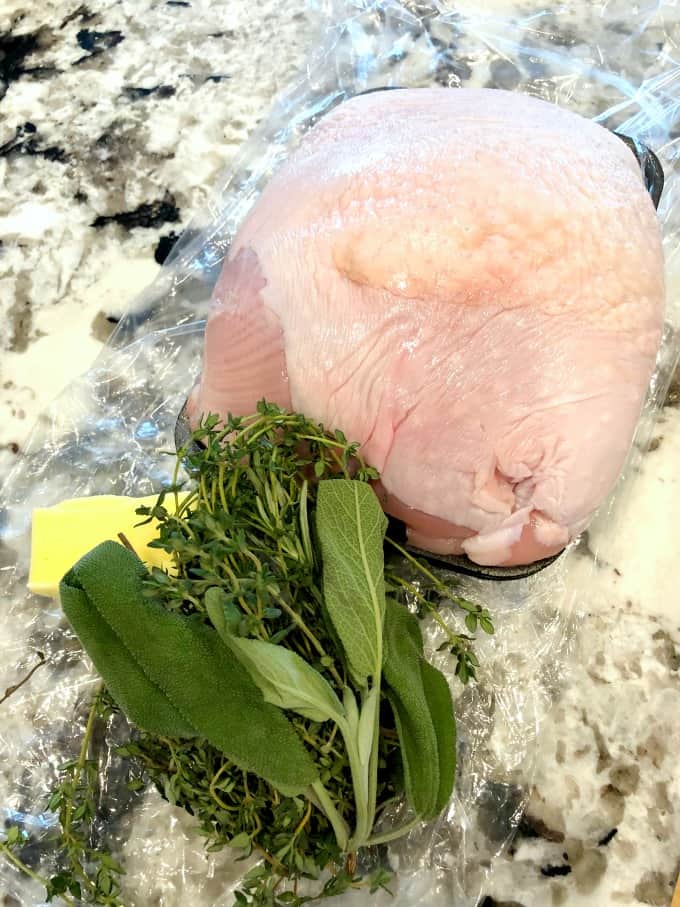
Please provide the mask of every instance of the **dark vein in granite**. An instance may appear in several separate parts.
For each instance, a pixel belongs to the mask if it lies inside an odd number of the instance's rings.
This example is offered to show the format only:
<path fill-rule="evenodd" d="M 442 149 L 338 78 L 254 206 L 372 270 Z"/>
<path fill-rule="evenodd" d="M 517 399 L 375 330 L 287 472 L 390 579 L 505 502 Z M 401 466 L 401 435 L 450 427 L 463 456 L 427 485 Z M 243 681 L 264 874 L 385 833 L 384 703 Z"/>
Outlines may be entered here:
<path fill-rule="evenodd" d="M 499 901 L 487 895 L 480 903 L 479 907 L 523 907 L 523 905 L 515 901 Z"/>
<path fill-rule="evenodd" d="M 0 77 L 5 81 L 10 81 L 20 76 L 24 71 L 24 60 L 38 49 L 39 41 L 39 31 L 16 35 L 8 33 L 0 35 Z"/>
<path fill-rule="evenodd" d="M 505 60 L 497 59 L 492 62 L 490 68 L 490 74 L 491 78 L 488 83 L 488 87 L 508 90 L 512 90 L 516 89 L 522 80 L 522 74 L 516 65 L 509 60 Z"/>
<path fill-rule="evenodd" d="M 0 157 L 9 157 L 15 154 L 20 154 L 43 157 L 48 160 L 63 163 L 68 160 L 68 155 L 62 147 L 55 145 L 41 145 L 36 126 L 28 120 L 23 126 L 17 127 L 13 138 L 0 146 Z"/>
<path fill-rule="evenodd" d="M 653 907 L 665 907 L 673 895 L 673 889 L 675 880 L 675 876 L 667 876 L 658 871 L 651 871 L 644 874 L 637 884 L 634 890 L 634 897 L 638 901 Z"/>
<path fill-rule="evenodd" d="M 4 33 L 0 34 L 0 101 L 4 96 L 10 83 L 26 75 L 31 75 L 37 78 L 50 77 L 59 71 L 53 66 L 27 66 L 26 62 L 29 57 L 49 47 L 54 39 L 52 33 L 47 27 L 43 26 L 34 31 L 22 34 Z"/>
<path fill-rule="evenodd" d="M 459 87 L 472 76 L 472 69 L 468 63 L 462 58 L 457 58 L 454 51 L 450 50 L 446 50 L 439 57 L 435 77 L 435 81 L 445 87 Z"/>
<path fill-rule="evenodd" d="M 652 640 L 657 644 L 654 653 L 658 661 L 670 672 L 676 672 L 680 671 L 680 650 L 676 648 L 672 638 L 665 630 L 659 628 L 652 636 Z"/>
<path fill-rule="evenodd" d="M 618 828 L 614 827 L 601 838 L 598 842 L 598 847 L 604 847 L 608 845 L 618 833 Z"/>
<path fill-rule="evenodd" d="M 541 838 L 547 841 L 557 843 L 562 843 L 565 838 L 564 833 L 557 829 L 550 828 L 547 824 L 537 817 L 532 816 L 529 812 L 523 816 L 517 831 L 517 836 L 528 838 Z"/>
<path fill-rule="evenodd" d="M 180 237 L 180 235 L 171 230 L 171 232 L 160 237 L 154 253 L 154 259 L 160 266 L 164 263 L 174 246 Z"/>
<path fill-rule="evenodd" d="M 143 203 L 133 210 L 120 212 L 110 215 L 100 215 L 91 224 L 94 228 L 99 229 L 111 223 L 116 223 L 128 230 L 138 227 L 157 227 L 165 223 L 172 223 L 180 221 L 180 211 L 172 194 L 168 192 L 162 200 L 149 203 Z"/>
<path fill-rule="evenodd" d="M 574 549 L 575 553 L 596 561 L 596 555 L 590 544 L 590 534 L 588 530 L 584 530 L 580 536 L 577 544 Z"/>
<path fill-rule="evenodd" d="M 96 14 L 92 12 L 89 8 L 84 5 L 82 5 L 64 18 L 60 27 L 61 30 L 67 25 L 77 19 L 84 23 L 91 21 L 96 18 Z"/>
<path fill-rule="evenodd" d="M 480 829 L 491 842 L 503 842 L 511 837 L 520 819 L 525 792 L 518 785 L 489 781 L 478 797 L 477 804 L 477 821 Z"/>
<path fill-rule="evenodd" d="M 99 311 L 92 322 L 90 330 L 93 337 L 101 343 L 106 343 L 109 339 L 119 319 L 107 316 L 103 311 Z"/>
<path fill-rule="evenodd" d="M 114 47 L 123 41 L 124 37 L 121 31 L 114 30 L 102 32 L 86 29 L 82 29 L 76 35 L 76 39 L 80 47 L 89 52 L 100 52 Z"/>
<path fill-rule="evenodd" d="M 33 312 L 31 304 L 31 294 L 29 280 L 26 273 L 20 273 L 15 282 L 15 301 L 10 307 L 6 317 L 10 330 L 9 351 L 19 353 L 25 352 L 28 347 L 33 325 Z"/>
<path fill-rule="evenodd" d="M 99 32 L 99 31 L 87 29 L 81 29 L 76 35 L 76 39 L 79 46 L 87 52 L 84 56 L 75 61 L 73 65 L 78 65 L 113 48 L 122 42 L 125 38 L 121 31 L 115 30 Z"/>
<path fill-rule="evenodd" d="M 571 866 L 565 864 L 563 865 L 552 865 L 548 864 L 540 869 L 541 874 L 544 876 L 552 878 L 552 877 L 565 876 L 571 874 L 572 870 Z"/>
<path fill-rule="evenodd" d="M 153 95 L 159 98 L 167 98 L 175 95 L 176 91 L 175 87 L 171 85 L 160 84 L 155 86 L 147 88 L 142 87 L 126 86 L 123 89 L 123 93 L 126 98 L 133 102 Z"/>

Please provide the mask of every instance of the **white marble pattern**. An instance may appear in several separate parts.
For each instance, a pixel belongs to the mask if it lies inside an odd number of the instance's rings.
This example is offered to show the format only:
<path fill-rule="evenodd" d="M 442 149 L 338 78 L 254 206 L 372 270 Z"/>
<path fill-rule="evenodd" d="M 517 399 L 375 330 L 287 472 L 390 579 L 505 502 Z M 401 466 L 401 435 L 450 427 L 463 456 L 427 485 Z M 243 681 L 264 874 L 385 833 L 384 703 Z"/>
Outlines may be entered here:
<path fill-rule="evenodd" d="M 47 403 L 94 360 L 116 319 L 156 274 L 159 240 L 185 228 L 237 148 L 301 60 L 313 29 L 303 1 L 193 0 L 189 3 L 99 0 L 84 6 L 77 0 L 55 0 L 39 8 L 12 0 L 0 6 L 1 72 L 9 78 L 0 105 L 0 405 L 0 475 L 20 456 L 30 426 Z M 600 553 L 594 573 L 586 539 L 580 548 L 584 582 L 578 643 L 557 691 L 558 703 L 542 728 L 532 796 L 525 820 L 510 850 L 498 863 L 481 900 L 483 907 L 588 907 L 668 905 L 680 866 L 680 730 L 680 571 L 677 564 L 680 509 L 680 385 L 676 381 L 630 495 L 613 525 L 596 527 L 590 544 Z M 593 22 L 577 17 L 561 18 L 558 33 L 581 56 L 602 23 L 625 26 L 628 4 L 604 2 L 592 5 Z M 515 72 L 453 55 L 464 84 L 513 83 Z M 657 34 L 662 52 L 675 53 L 680 35 L 677 9 L 645 0 L 652 38 L 661 9 L 673 27 Z M 191 879 L 202 867 L 184 864 L 183 850 L 165 856 L 189 880 L 187 889 L 165 895 L 164 905 L 192 902 Z M 188 835 L 187 819 L 158 801 L 154 821 Z M 15 878 L 0 864 L 0 896 L 15 889 Z M 597 34 L 625 53 L 625 41 L 615 28 Z M 487 9 L 512 15 L 517 7 L 513 0 L 494 0 Z M 24 887 L 22 907 L 38 904 L 38 888 Z M 139 821 L 138 832 L 152 838 L 146 812 Z M 138 853 L 130 854 L 134 873 L 146 871 Z M 600 96 L 593 97 L 593 113 L 607 104 Z M 97 219 L 117 216 L 119 220 L 92 227 Z"/>

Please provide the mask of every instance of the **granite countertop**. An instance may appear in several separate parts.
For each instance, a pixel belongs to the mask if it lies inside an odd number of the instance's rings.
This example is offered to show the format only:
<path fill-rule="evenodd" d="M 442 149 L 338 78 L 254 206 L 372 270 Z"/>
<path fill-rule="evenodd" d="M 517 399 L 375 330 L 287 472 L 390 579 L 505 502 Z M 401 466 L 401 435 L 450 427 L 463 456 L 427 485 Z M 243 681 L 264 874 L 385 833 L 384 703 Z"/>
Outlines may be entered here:
<path fill-rule="evenodd" d="M 94 360 L 122 314 L 153 277 L 239 145 L 265 112 L 269 101 L 301 63 L 316 24 L 304 1 L 242 0 L 56 0 L 42 10 L 11 0 L 0 9 L 0 404 L 0 475 L 21 458 L 29 429 L 47 403 Z M 680 378 L 675 377 L 630 496 L 596 544 L 585 534 L 578 555 L 591 569 L 570 666 L 555 685 L 556 705 L 542 726 L 529 806 L 514 841 L 494 867 L 481 902 L 482 907 L 595 907 L 669 904 L 680 868 L 680 729 L 680 601 L 677 547 L 680 503 Z M 596 17 L 599 38 L 625 54 L 627 3 L 592 4 L 592 13 L 561 18 L 556 40 L 580 53 L 589 45 Z M 516 67 L 508 58 L 480 74 L 472 60 L 453 51 L 444 83 L 517 86 Z M 648 3 L 648 33 L 657 53 L 673 54 L 680 41 L 680 13 L 670 5 Z M 0 864 L 0 903 L 16 907 L 15 878 Z M 488 8 L 519 15 L 513 3 L 494 0 Z M 521 11 L 524 16 L 540 6 L 528 1 Z M 667 15 L 665 33 L 657 24 L 660 11 Z"/>

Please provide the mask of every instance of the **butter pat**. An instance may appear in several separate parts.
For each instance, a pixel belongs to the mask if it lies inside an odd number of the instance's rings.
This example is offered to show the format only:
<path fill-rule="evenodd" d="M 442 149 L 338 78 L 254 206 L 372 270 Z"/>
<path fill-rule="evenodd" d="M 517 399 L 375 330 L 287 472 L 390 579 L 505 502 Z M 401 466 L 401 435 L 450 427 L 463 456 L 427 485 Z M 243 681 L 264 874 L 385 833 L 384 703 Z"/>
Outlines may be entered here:
<path fill-rule="evenodd" d="M 158 537 L 158 522 L 154 520 L 142 526 L 135 525 L 146 518 L 135 513 L 140 506 L 154 506 L 157 495 L 139 498 L 110 495 L 103 495 L 68 500 L 49 508 L 39 508 L 33 511 L 31 555 L 28 584 L 30 591 L 36 594 L 57 598 L 59 583 L 67 571 L 85 554 L 101 542 L 108 540 L 120 541 L 118 533 L 123 533 L 138 555 L 147 565 L 170 569 L 173 561 L 165 551 L 148 547 L 149 542 Z M 166 499 L 166 506 L 170 507 L 174 502 L 174 496 L 170 495 Z M 186 496 L 180 494 L 180 502 Z"/>

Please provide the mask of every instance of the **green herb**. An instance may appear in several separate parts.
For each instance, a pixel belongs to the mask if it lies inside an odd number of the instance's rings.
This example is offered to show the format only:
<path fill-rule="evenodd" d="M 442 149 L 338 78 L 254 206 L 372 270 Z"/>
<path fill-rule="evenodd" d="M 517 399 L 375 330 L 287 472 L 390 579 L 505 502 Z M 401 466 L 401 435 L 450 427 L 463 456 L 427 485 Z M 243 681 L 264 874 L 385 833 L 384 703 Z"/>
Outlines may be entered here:
<path fill-rule="evenodd" d="M 423 561 L 414 557 L 393 539 L 388 538 L 389 545 L 396 550 L 402 560 L 386 566 L 387 588 L 393 593 L 405 593 L 412 599 L 418 610 L 419 617 L 430 616 L 434 621 L 445 638 L 438 648 L 440 652 L 448 651 L 456 660 L 455 674 L 464 685 L 475 678 L 479 662 L 473 650 L 474 637 L 468 634 L 456 632 L 441 614 L 441 605 L 448 602 L 462 610 L 465 615 L 465 626 L 472 634 L 478 627 L 486 634 L 493 635 L 494 629 L 490 613 L 487 609 L 456 594 L 454 590 L 455 581 L 447 583 L 433 573 Z"/>
<path fill-rule="evenodd" d="M 219 590 L 209 590 L 206 596 L 206 607 L 212 622 L 224 642 L 241 662 L 262 693 L 266 701 L 283 709 L 289 709 L 315 722 L 342 721 L 345 716 L 344 709 L 333 689 L 325 678 L 296 653 L 279 645 L 254 639 L 240 639 L 230 630 L 226 614 L 227 605 L 218 601 L 218 595 L 211 594 Z"/>
<path fill-rule="evenodd" d="M 364 484 L 347 479 L 321 482 L 317 499 L 316 522 L 323 567 L 323 588 L 325 608 L 342 645 L 348 666 L 361 697 L 360 710 L 350 687 L 344 689 L 345 714 L 339 724 L 347 749 L 354 784 L 357 818 L 355 830 L 349 845 L 352 850 L 367 844 L 375 820 L 380 696 L 383 656 L 383 628 L 385 609 L 385 589 L 383 548 L 387 521 L 372 489 Z"/>
<path fill-rule="evenodd" d="M 145 572 L 132 554 L 113 543 L 90 554 L 65 578 L 64 608 L 115 699 L 138 729 L 117 753 L 133 767 L 133 789 L 153 783 L 166 798 L 194 815 L 209 852 L 228 846 L 243 855 L 260 854 L 264 861 L 244 876 L 235 904 L 253 907 L 295 907 L 363 886 L 372 893 L 388 885 L 391 874 L 385 865 L 365 874 L 357 871 L 356 849 L 393 839 L 441 809 L 450 795 L 455 769 L 455 726 L 449 688 L 444 676 L 425 661 L 418 622 L 405 603 L 437 622 L 463 682 L 474 673 L 472 637 L 452 630 L 440 609 L 443 601 L 456 603 L 483 630 L 489 632 L 489 612 L 455 597 L 454 590 L 411 556 L 383 560 L 386 521 L 368 483 L 378 475 L 362 463 L 356 444 L 300 416 L 263 402 L 251 418 L 205 419 L 188 447 L 179 452 L 174 486 L 140 515 L 160 521 L 156 546 L 171 554 L 174 570 Z M 81 782 L 52 799 L 74 859 L 52 882 L 51 896 L 72 897 L 70 886 L 83 883 L 75 867 L 95 861 L 86 839 L 72 836 Z M 408 826 L 374 831 L 375 820 L 388 804 L 405 795 L 415 816 Z M 193 489 L 179 504 L 180 468 L 185 467 Z M 297 892 L 301 880 L 318 880 L 314 896 Z M 104 905 L 105 892 L 87 890 L 90 902 Z M 417 685 L 414 697 L 403 681 L 408 678 Z M 5 845 L 6 856 L 16 858 L 14 845 Z M 84 822 L 92 811 L 86 806 L 77 819 Z M 394 673 L 404 661 L 404 677 Z"/>
<path fill-rule="evenodd" d="M 419 816 L 429 818 L 436 816 L 448 802 L 453 788 L 456 758 L 455 744 L 456 736 L 451 695 L 445 678 L 424 659 L 422 636 L 418 620 L 401 605 L 388 598 L 385 628 L 387 655 L 385 666 L 385 678 L 388 685 L 388 697 L 394 711 L 400 742 L 408 800 Z"/>
<path fill-rule="evenodd" d="M 135 658 L 90 600 L 79 576 L 79 564 L 64 579 L 60 587 L 60 598 L 63 610 L 93 662 L 100 676 L 104 679 L 111 694 L 132 722 L 141 728 L 163 736 L 196 736 L 197 732 L 170 701 L 165 693 L 143 670 Z M 94 562 L 95 569 L 103 567 L 102 580 L 111 575 L 114 579 L 111 587 L 117 586 L 118 576 L 116 572 L 117 547 L 110 542 L 104 552 L 93 552 L 87 557 Z M 115 556 L 111 565 L 106 558 L 106 551 L 112 547 Z M 133 560 L 133 569 L 138 570 Z M 110 565 L 114 570 L 109 573 Z"/>
<path fill-rule="evenodd" d="M 261 693 L 220 641 L 216 633 L 199 622 L 171 612 L 142 595 L 142 581 L 148 572 L 136 556 L 117 543 L 103 542 L 81 559 L 63 580 L 59 591 L 66 612 L 82 639 L 96 636 L 103 620 L 106 632 L 96 645 L 102 675 L 111 690 L 132 684 L 141 673 L 145 681 L 138 691 L 130 693 L 137 705 L 144 695 L 152 695 L 147 705 L 154 728 L 163 722 L 152 712 L 160 704 L 164 721 L 170 713 L 175 727 L 178 716 L 190 732 L 187 736 L 203 735 L 243 769 L 256 773 L 287 793 L 298 793 L 318 779 L 316 768 L 282 712 L 264 702 Z M 111 629 L 116 636 L 110 645 L 126 656 L 122 666 L 102 656 L 103 642 L 110 642 Z M 131 658 L 139 669 L 133 677 L 126 674 Z M 161 730 L 157 733 L 176 735 L 176 731 Z"/>
<path fill-rule="evenodd" d="M 51 794 L 47 809 L 56 813 L 60 824 L 60 832 L 55 841 L 56 861 L 62 868 L 48 879 L 30 868 L 21 858 L 21 848 L 29 843 L 29 836 L 16 825 L 5 829 L 5 840 L 0 842 L 0 852 L 18 869 L 45 887 L 48 903 L 58 898 L 70 906 L 81 901 L 108 907 L 124 907 L 120 898 L 120 876 L 124 874 L 123 868 L 105 851 L 93 845 L 97 795 L 97 763 L 91 753 L 93 738 L 97 724 L 107 719 L 111 713 L 111 701 L 102 686 L 90 703 L 85 731 L 76 758 L 60 766 L 61 781 Z"/>
<path fill-rule="evenodd" d="M 323 586 L 325 605 L 344 649 L 349 666 L 356 683 L 362 688 L 370 677 L 379 679 L 382 666 L 382 650 L 385 591 L 383 546 L 387 521 L 371 488 L 356 481 L 342 480 L 321 482 L 318 493 L 316 519 L 323 564 Z"/>
<path fill-rule="evenodd" d="M 434 817 L 444 810 L 449 802 L 454 786 L 456 771 L 456 750 L 457 732 L 450 687 L 443 674 L 423 658 L 421 662 L 421 673 L 425 696 L 437 740 L 437 761 L 439 772 L 439 787 L 431 814 Z"/>

